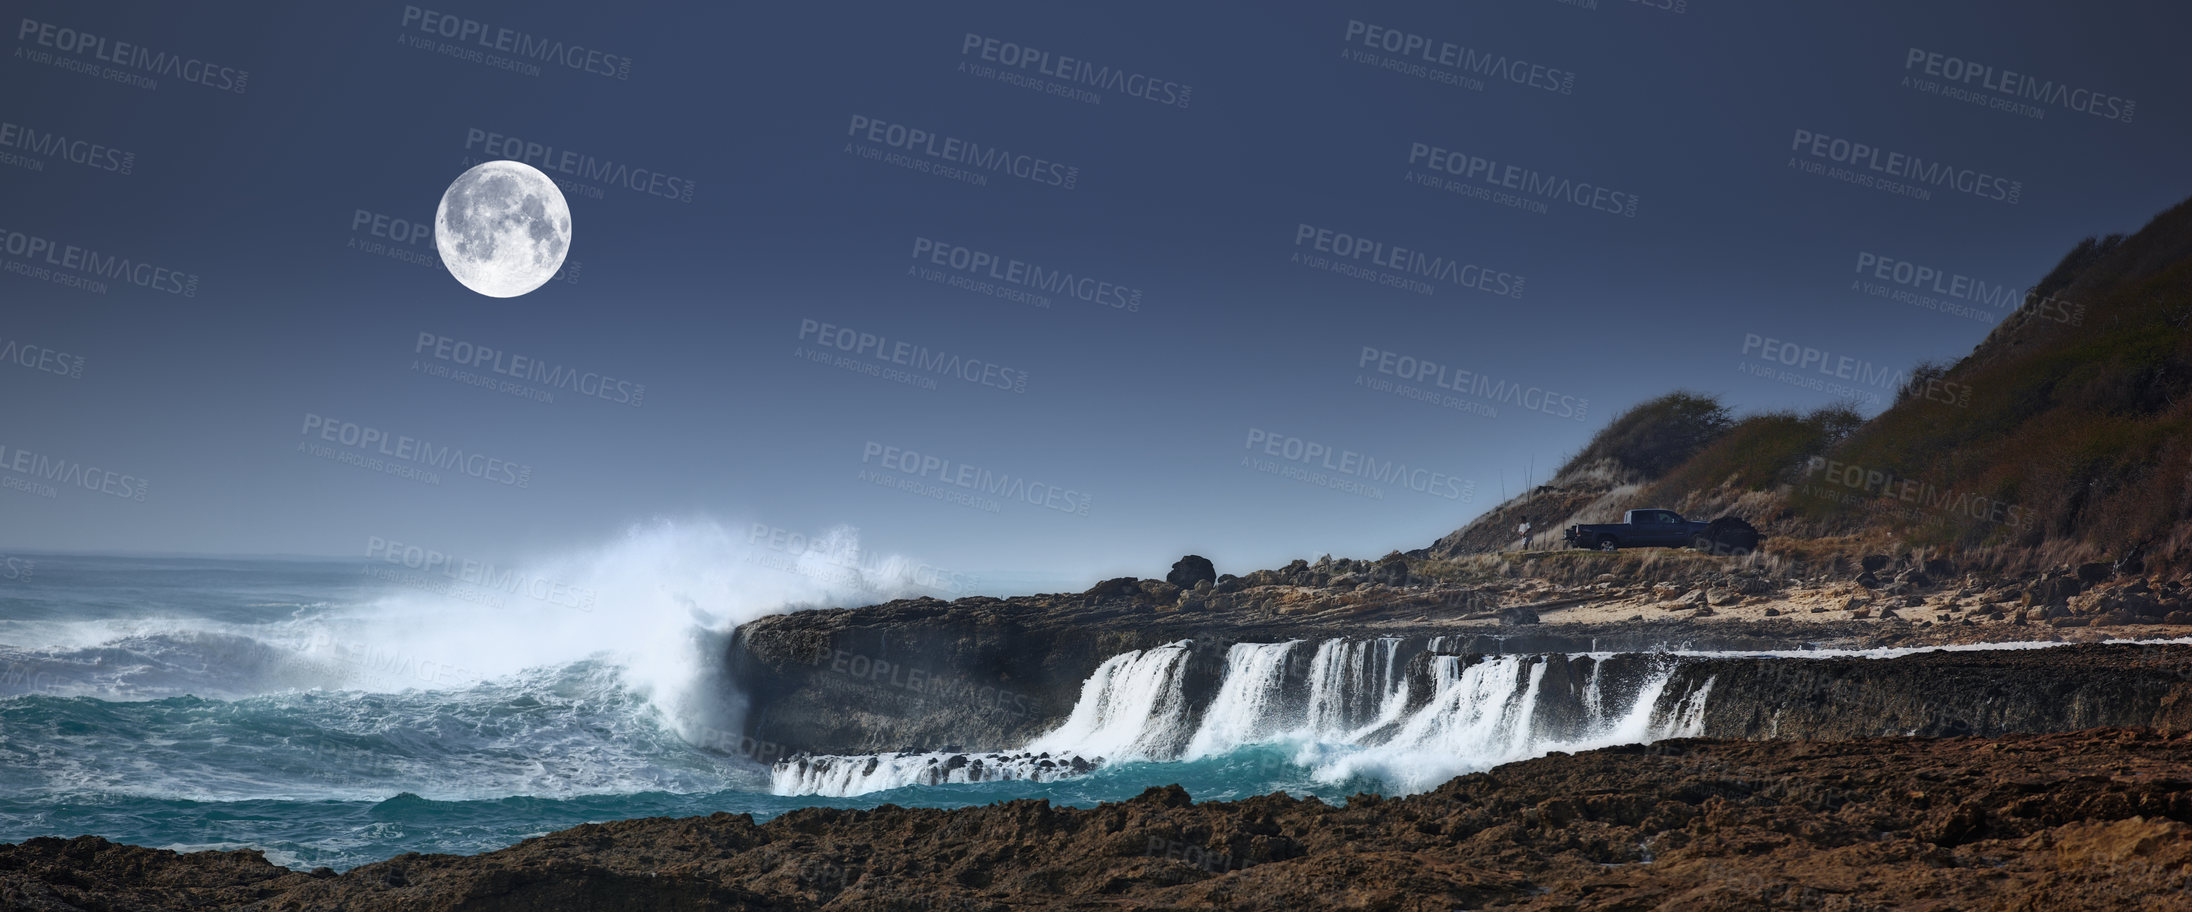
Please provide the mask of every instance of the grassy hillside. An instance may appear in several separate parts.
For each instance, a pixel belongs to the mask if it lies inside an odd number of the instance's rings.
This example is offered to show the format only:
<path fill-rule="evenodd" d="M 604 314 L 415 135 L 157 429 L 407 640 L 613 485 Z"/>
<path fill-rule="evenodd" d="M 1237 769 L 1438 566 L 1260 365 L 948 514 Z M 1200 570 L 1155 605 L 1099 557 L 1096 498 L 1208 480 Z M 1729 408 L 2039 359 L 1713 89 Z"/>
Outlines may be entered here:
<path fill-rule="evenodd" d="M 1501 506 L 1432 548 L 1441 555 L 1483 553 L 1515 544 L 1514 523 L 1527 517 L 1542 534 L 1531 544 L 1556 547 L 1558 529 L 1572 522 L 1605 520 L 1632 506 L 1670 506 L 1700 518 L 1736 512 L 1764 528 L 1784 553 L 1822 558 L 1855 549 L 1921 548 L 2007 569 L 2142 554 L 2147 560 L 2181 568 L 2192 563 L 2192 437 L 2192 262 L 2192 200 L 2163 213 L 2134 235 L 2086 239 L 2071 251 L 1970 355 L 1952 364 L 1918 365 L 1895 404 L 1867 422 L 1843 406 L 1803 414 L 1779 412 L 1734 419 L 1711 397 L 1675 392 L 1618 416 L 1547 485 Z"/>
<path fill-rule="evenodd" d="M 1585 447 L 1558 470 L 1551 481 L 1502 504 L 1434 544 L 1429 552 L 1441 558 L 1506 550 L 1519 542 L 1518 524 L 1530 523 L 1533 546 L 1557 544 L 1560 530 L 1575 521 L 1598 521 L 1610 510 L 1617 517 L 1622 503 L 1645 483 L 1677 469 L 1728 432 L 1734 423 L 1726 408 L 1710 396 L 1678 390 L 1630 408 L 1599 431 Z"/>
<path fill-rule="evenodd" d="M 1790 499 L 1787 518 L 1816 535 L 1850 534 L 1887 527 L 1917 545 L 1947 546 L 1970 554 L 2036 549 L 2094 557 L 2120 557 L 2145 544 L 2151 556 L 2179 566 L 2192 556 L 2177 529 L 2191 501 L 2192 441 L 2185 432 L 2192 419 L 2192 200 L 2158 216 L 2135 235 L 2082 241 L 2039 284 L 2030 298 L 1967 357 L 1942 371 L 1932 395 L 1910 395 L 1854 432 L 1829 453 L 1837 463 L 1903 479 L 1893 485 L 1850 485 L 1847 467 L 1830 483 L 1797 486 Z M 1823 495 L 1820 489 L 1858 493 L 1856 504 Z M 1829 465 L 1812 477 L 1824 481 Z"/>

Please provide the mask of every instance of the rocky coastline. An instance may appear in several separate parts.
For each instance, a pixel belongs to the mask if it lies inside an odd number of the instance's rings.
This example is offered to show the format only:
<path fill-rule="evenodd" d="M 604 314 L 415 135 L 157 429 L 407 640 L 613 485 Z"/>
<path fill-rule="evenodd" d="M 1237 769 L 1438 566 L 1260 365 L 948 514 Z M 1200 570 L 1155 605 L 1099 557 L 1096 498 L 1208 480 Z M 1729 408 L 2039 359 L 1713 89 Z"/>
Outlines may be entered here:
<path fill-rule="evenodd" d="M 2069 643 L 2167 639 L 2192 635 L 2192 587 L 2100 563 L 2006 579 L 1959 572 L 1945 561 L 1864 557 L 1843 568 L 1794 573 L 1761 560 L 1664 551 L 1641 556 L 1578 551 L 1506 556 L 1499 570 L 1458 574 L 1456 563 L 1395 554 L 1379 561 L 1321 559 L 1235 577 L 1205 571 L 1185 578 L 1106 580 L 1081 593 L 998 598 L 906 599 L 860 608 L 804 611 L 762 618 L 741 627 L 726 651 L 726 687 L 744 696 L 745 712 L 727 723 L 771 760 L 797 754 L 1008 750 L 1055 726 L 1071 711 L 1089 674 L 1110 656 L 1186 639 L 1204 660 L 1189 666 L 1191 694 L 1213 688 L 1230 644 L 1347 637 L 1397 637 L 1459 655 L 1908 648 L 1996 643 Z M 1729 737 L 1754 737 L 1749 730 L 1727 729 Z"/>
<path fill-rule="evenodd" d="M 962 809 L 798 810 L 761 823 L 746 815 L 592 823 L 477 856 L 403 856 L 340 873 L 290 871 L 250 851 L 177 853 L 80 837 L 0 846 L 0 906 L 30 909 L 954 909 L 1952 909 L 2180 908 L 2192 902 L 2192 640 L 2192 588 L 2107 564 L 1994 580 L 1919 561 L 1862 560 L 1840 572 L 1796 572 L 1759 559 L 1670 552 L 1651 557 L 1573 552 L 1505 557 L 1460 575 L 1453 560 L 1316 561 L 1235 577 L 1200 571 L 1166 580 L 1115 579 L 1069 595 L 907 601 L 770 616 L 742 626 L 727 646 L 724 684 L 744 695 L 741 758 L 767 764 L 803 753 L 1006 750 L 1060 723 L 1094 667 L 1108 656 L 1188 639 L 1204 661 L 1189 662 L 1189 692 L 1215 687 L 1229 645 L 1338 637 L 1398 639 L 1415 658 L 1518 656 L 1538 667 L 1545 718 L 1575 715 L 1587 678 L 1659 668 L 1673 693 L 1710 688 L 1693 737 L 1536 757 L 1403 797 L 1357 796 L 1341 804 L 1285 795 L 1198 804 L 1177 786 L 1086 809 L 1026 800 Z M 2001 643 L 2060 644 L 2060 648 L 1961 649 Z"/>
<path fill-rule="evenodd" d="M 1199 804 L 1177 787 L 1152 788 L 1136 799 L 1079 810 L 1026 800 L 962 809 L 799 810 L 758 825 L 747 815 L 631 820 L 572 828 L 479 856 L 407 855 L 341 873 L 288 871 L 249 851 L 180 854 L 81 837 L 0 846 L 0 903 L 19 909 L 502 910 L 546 909 L 901 910 L 1171 909 L 1582 910 L 1652 909 L 1987 910 L 2183 909 L 2192 895 L 2192 736 L 2102 728 L 2069 734 L 1816 741 L 1680 740 L 1539 758 L 1456 779 L 1430 792 L 1396 799 L 1360 795 L 1342 805 L 1281 795 Z"/>

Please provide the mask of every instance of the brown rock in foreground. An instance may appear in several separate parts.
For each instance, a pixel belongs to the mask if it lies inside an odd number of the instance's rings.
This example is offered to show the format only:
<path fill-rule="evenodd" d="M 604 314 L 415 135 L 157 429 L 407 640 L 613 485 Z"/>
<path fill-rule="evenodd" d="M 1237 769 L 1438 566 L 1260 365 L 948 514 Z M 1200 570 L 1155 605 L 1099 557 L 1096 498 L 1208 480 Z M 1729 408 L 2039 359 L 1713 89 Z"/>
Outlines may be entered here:
<path fill-rule="evenodd" d="M 2192 909 L 2192 738 L 2100 729 L 2045 736 L 1804 742 L 1680 741 L 1541 758 L 1454 780 L 1431 793 L 1397 799 L 1361 798 L 1345 808 L 1280 796 L 1193 805 L 1178 788 L 1154 789 L 1128 802 L 1078 811 L 1029 800 L 968 809 L 801 810 L 758 826 L 742 814 L 585 825 L 476 857 L 406 855 L 331 877 L 286 871 L 245 852 L 178 854 L 81 838 L 0 847 L 0 906 L 30 909 L 968 909 L 1377 909 L 1392 910 L 1901 909 Z"/>

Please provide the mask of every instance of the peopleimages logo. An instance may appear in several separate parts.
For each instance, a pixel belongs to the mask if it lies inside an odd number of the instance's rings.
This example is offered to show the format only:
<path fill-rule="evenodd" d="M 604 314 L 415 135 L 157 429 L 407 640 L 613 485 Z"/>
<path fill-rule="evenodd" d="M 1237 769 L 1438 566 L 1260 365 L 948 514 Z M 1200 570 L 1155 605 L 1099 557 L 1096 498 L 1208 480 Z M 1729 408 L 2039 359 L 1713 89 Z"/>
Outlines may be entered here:
<path fill-rule="evenodd" d="M 693 180 L 626 164 L 478 128 L 468 128 L 464 148 L 469 152 L 477 152 L 490 158 L 512 160 L 532 165 L 549 174 L 637 191 L 645 194 L 687 203 L 692 202 L 697 183 Z"/>
<path fill-rule="evenodd" d="M 644 400 L 646 386 L 590 371 L 584 371 L 430 332 L 419 332 L 413 352 L 468 368 L 480 369 L 554 389 L 569 391 L 614 403 L 640 407 Z"/>
<path fill-rule="evenodd" d="M 84 167 L 126 175 L 133 171 L 136 153 L 119 149 L 81 138 L 6 121 L 0 121 L 0 148 L 13 149 L 29 154 L 64 160 Z"/>
<path fill-rule="evenodd" d="M 602 52 L 579 45 L 539 37 L 506 27 L 492 27 L 484 22 L 407 4 L 402 11 L 401 26 L 455 41 L 473 43 L 482 48 L 540 62 L 556 64 L 574 70 L 620 80 L 629 80 L 632 58 Z"/>
<path fill-rule="evenodd" d="M 2084 306 L 2054 295 L 2040 296 L 2036 287 L 1994 283 L 1922 264 L 1861 250 L 1856 256 L 1855 271 L 1859 276 L 1892 283 L 1892 287 L 1869 284 L 1861 279 L 1853 281 L 1853 290 L 1960 316 L 1992 320 L 1999 315 L 1963 305 L 1959 302 L 1982 305 L 2004 313 L 2023 308 L 2039 318 L 2077 325 L 2083 322 Z"/>
<path fill-rule="evenodd" d="M 1532 386 L 1493 380 L 1484 374 L 1369 346 L 1362 346 L 1357 368 L 1372 368 L 1378 372 L 1412 383 L 1424 383 L 1432 387 L 1467 394 L 1489 402 L 1510 404 L 1559 418 L 1581 420 L 1587 416 L 1588 400 Z"/>
<path fill-rule="evenodd" d="M 32 343 L 10 338 L 0 340 L 0 362 L 13 363 L 25 368 L 75 379 L 82 378 L 85 361 L 83 356 L 70 354 Z"/>
<path fill-rule="evenodd" d="M 351 453 L 374 457 L 366 468 L 407 477 L 420 477 L 417 467 L 425 467 L 519 488 L 528 487 L 533 468 L 458 447 L 434 443 L 405 435 L 389 433 L 377 428 L 307 412 L 299 434 L 339 445 Z M 299 450 L 310 454 L 349 462 L 339 457 L 346 451 L 316 452 L 300 441 Z M 430 483 L 439 484 L 437 476 Z"/>
<path fill-rule="evenodd" d="M 1950 188 L 1979 198 L 2017 204 L 2021 197 L 2022 183 L 1974 169 L 1960 167 L 1899 152 L 1892 152 L 1870 144 L 1831 136 L 1804 129 L 1796 129 L 1790 149 L 1810 157 L 1878 173 L 1916 184 Z"/>
<path fill-rule="evenodd" d="M 2136 110 L 2136 101 L 2024 74 L 1912 46 L 1906 53 L 1905 65 L 1906 73 L 1914 70 L 1946 82 L 1972 86 L 2020 100 L 2035 102 L 2122 123 L 2131 123 Z"/>
<path fill-rule="evenodd" d="M 1514 298 L 1522 297 L 1524 277 L 1478 265 L 1446 258 L 1348 233 L 1299 222 L 1293 243 L 1298 248 L 1305 246 L 1316 252 L 1328 253 L 1341 260 L 1366 262 L 1373 266 L 1412 276 L 1440 279 L 1458 286 Z M 1413 280 L 1394 275 L 1398 281 L 1388 281 L 1383 284 L 1402 284 Z M 1428 291 L 1429 285 L 1416 281 L 1422 291 Z"/>
<path fill-rule="evenodd" d="M 1189 106 L 1192 88 L 1184 84 L 1107 66 L 969 32 L 963 40 L 961 53 L 1008 68 L 1027 71 L 1070 84 L 1116 92 L 1163 105 L 1185 108 Z"/>
<path fill-rule="evenodd" d="M 369 536 L 366 551 L 367 561 L 402 568 L 428 575 L 438 575 L 450 581 L 514 595 L 524 595 L 543 602 L 590 611 L 597 601 L 597 593 L 591 588 L 573 585 L 562 580 L 536 576 L 482 561 L 456 556 L 418 545 Z"/>
<path fill-rule="evenodd" d="M 1909 380 L 1908 372 L 1845 355 L 1838 356 L 1825 350 L 1746 332 L 1741 353 L 1761 360 L 1815 372 L 1824 377 L 1852 381 L 1889 389 L 1903 387 Z"/>
<path fill-rule="evenodd" d="M 881 146 L 968 168 L 1004 174 L 1036 183 L 1070 190 L 1075 188 L 1080 168 L 1004 148 L 942 135 L 928 130 L 852 113 L 846 135 Z"/>
<path fill-rule="evenodd" d="M 875 465 L 907 476 L 1007 500 L 1019 501 L 1068 514 L 1087 515 L 1092 505 L 1090 494 L 1025 478 L 869 440 L 863 448 L 862 463 Z"/>
<path fill-rule="evenodd" d="M 1815 476 L 1849 491 L 1871 497 L 1889 498 L 1917 505 L 1930 511 L 1961 516 L 2027 530 L 2033 527 L 2036 518 L 2022 507 L 1998 499 L 1940 488 L 1930 483 L 1897 475 L 1893 472 L 1845 463 L 1813 455 L 1804 462 L 1804 473 L 1807 478 Z"/>
<path fill-rule="evenodd" d="M 1859 274 L 1942 296 L 2007 310 L 2015 307 L 2028 295 L 2029 288 L 1993 283 L 1870 252 L 1859 251 L 1854 269 Z"/>
<path fill-rule="evenodd" d="M 746 563 L 809 577 L 875 594 L 885 593 L 904 580 L 916 587 L 953 595 L 973 593 L 978 579 L 971 575 L 897 557 L 869 552 L 862 548 L 856 535 L 833 533 L 810 535 L 764 523 L 752 524 L 747 543 L 758 547 L 746 558 Z"/>
<path fill-rule="evenodd" d="M 956 378 L 969 383 L 1017 393 L 1026 393 L 1028 376 L 1026 371 L 975 358 L 969 358 L 899 339 L 894 339 L 808 318 L 801 318 L 798 336 L 800 341 L 868 358 L 878 362 L 897 365 L 922 373 Z"/>
<path fill-rule="evenodd" d="M 237 94 L 246 92 L 250 73 L 246 71 L 207 62 L 201 59 L 174 54 L 123 41 L 114 41 L 104 36 L 26 17 L 21 20 L 17 37 L 61 53 L 112 65 L 117 68 L 173 78 Z M 129 72 L 108 72 L 107 78 L 156 89 L 157 84 Z"/>
<path fill-rule="evenodd" d="M 916 237 L 912 250 L 913 259 L 972 277 L 983 278 L 1028 289 L 1128 311 L 1138 311 L 1143 293 L 1142 289 L 995 254 L 962 245 L 925 237 Z"/>
<path fill-rule="evenodd" d="M 0 444 L 0 469 L 16 474 L 0 479 L 0 486 L 47 498 L 57 497 L 58 489 L 52 485 L 82 489 L 142 503 L 149 493 L 149 481 L 139 476 L 111 471 L 72 460 Z"/>
<path fill-rule="evenodd" d="M 1581 208 L 1602 211 L 1630 218 L 1636 217 L 1638 201 L 1636 194 L 1544 173 L 1521 165 L 1501 162 L 1421 142 L 1410 143 L 1408 164 L 1418 165 L 1459 178 L 1528 195 L 1572 204 Z"/>
<path fill-rule="evenodd" d="M 186 297 L 195 297 L 199 282 L 198 276 L 154 264 L 75 245 L 59 243 L 44 237 L 0 227 L 0 253 L 23 258 L 23 262 L 39 261 L 51 267 Z"/>
<path fill-rule="evenodd" d="M 1453 475 L 1422 468 L 1411 468 L 1404 463 L 1379 459 L 1348 449 L 1336 449 L 1324 444 L 1259 428 L 1249 428 L 1244 445 L 1246 449 L 1315 469 L 1378 483 L 1397 485 L 1419 493 L 1456 500 L 1470 497 L 1474 487 Z"/>
<path fill-rule="evenodd" d="M 1344 40 L 1432 65 L 1450 71 L 1499 80 L 1559 94 L 1572 94 L 1575 73 L 1444 41 L 1434 41 L 1429 37 L 1350 18 L 1345 29 Z"/>

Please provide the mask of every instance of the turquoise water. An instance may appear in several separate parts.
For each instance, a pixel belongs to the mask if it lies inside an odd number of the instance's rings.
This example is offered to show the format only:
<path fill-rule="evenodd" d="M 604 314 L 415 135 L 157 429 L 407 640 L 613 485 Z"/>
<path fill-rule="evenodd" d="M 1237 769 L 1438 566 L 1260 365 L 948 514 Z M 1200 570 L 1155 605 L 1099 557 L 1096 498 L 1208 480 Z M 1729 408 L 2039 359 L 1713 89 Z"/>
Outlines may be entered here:
<path fill-rule="evenodd" d="M 798 807 L 965 806 L 1033 796 L 1075 806 L 1130 798 L 1151 785 L 1179 783 L 1198 799 L 1238 798 L 1278 790 L 1340 798 L 1368 784 L 1319 785 L 1280 748 L 1252 748 L 1194 762 L 1116 765 L 1080 779 L 901 788 L 847 799 L 767 795 L 766 770 L 740 756 L 700 747 L 712 725 L 730 725 L 711 672 L 724 629 L 762 609 L 726 591 L 736 579 L 708 580 L 666 590 L 658 574 L 641 587 L 580 568 L 557 580 L 599 596 L 593 611 L 573 611 L 568 598 L 466 590 L 445 577 L 392 575 L 357 563 L 32 556 L 28 571 L 0 581 L 0 842 L 84 834 L 168 849 L 256 847 L 284 866 L 346 868 L 407 852 L 478 853 L 584 822 L 733 812 L 765 819 Z"/>

